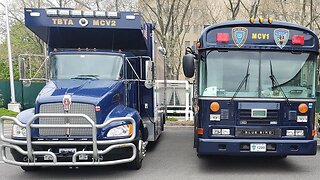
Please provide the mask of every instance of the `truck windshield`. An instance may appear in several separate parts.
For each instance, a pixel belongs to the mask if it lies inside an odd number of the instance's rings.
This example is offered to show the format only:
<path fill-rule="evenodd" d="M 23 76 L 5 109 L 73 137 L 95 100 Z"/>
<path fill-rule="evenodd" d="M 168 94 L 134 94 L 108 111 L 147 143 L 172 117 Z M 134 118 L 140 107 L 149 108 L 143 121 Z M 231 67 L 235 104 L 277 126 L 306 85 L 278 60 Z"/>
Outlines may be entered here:
<path fill-rule="evenodd" d="M 123 58 L 119 55 L 101 54 L 55 54 L 50 57 L 50 62 L 51 78 L 54 79 L 101 79 L 118 80 L 120 77 L 123 62 Z"/>
<path fill-rule="evenodd" d="M 209 51 L 206 57 L 200 63 L 199 92 L 199 96 L 233 97 L 249 97 L 272 98 L 285 98 L 284 94 L 289 98 L 311 98 L 315 97 L 316 56 L 314 54 L 304 53 L 294 54 L 290 52 L 275 52 L 229 51 L 227 52 Z"/>

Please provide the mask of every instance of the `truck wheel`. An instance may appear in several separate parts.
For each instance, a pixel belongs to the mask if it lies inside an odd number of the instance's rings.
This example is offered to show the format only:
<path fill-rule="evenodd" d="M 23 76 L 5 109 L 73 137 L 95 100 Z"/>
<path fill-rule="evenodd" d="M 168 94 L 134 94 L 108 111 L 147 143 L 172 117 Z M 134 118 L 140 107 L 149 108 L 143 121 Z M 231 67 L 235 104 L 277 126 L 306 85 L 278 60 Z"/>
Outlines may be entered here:
<path fill-rule="evenodd" d="M 141 144 L 143 143 L 142 138 L 142 134 L 140 130 L 139 131 L 139 138 L 138 142 L 136 146 L 137 154 L 134 160 L 133 161 L 128 163 L 127 166 L 130 169 L 134 170 L 138 170 L 142 167 L 142 163 L 144 156 L 145 151 L 145 147 Z M 141 148 L 138 147 L 141 146 Z"/>
<path fill-rule="evenodd" d="M 40 170 L 42 168 L 39 166 L 21 166 L 21 167 L 24 171 L 28 171 L 27 172 Z"/>

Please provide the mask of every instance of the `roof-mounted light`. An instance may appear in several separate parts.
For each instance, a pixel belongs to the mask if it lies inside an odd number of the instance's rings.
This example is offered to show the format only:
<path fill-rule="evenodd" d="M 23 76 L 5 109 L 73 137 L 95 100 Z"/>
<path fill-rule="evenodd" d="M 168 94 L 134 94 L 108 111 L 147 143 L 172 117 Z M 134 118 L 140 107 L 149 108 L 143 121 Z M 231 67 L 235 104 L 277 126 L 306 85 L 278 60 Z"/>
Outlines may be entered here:
<path fill-rule="evenodd" d="M 273 20 L 273 18 L 268 18 L 268 23 L 271 24 L 272 24 Z"/>
<path fill-rule="evenodd" d="M 81 17 L 82 15 L 82 11 L 80 10 L 72 10 L 71 12 L 70 10 L 70 15 L 73 17 Z"/>
<path fill-rule="evenodd" d="M 30 16 L 35 17 L 39 17 L 40 16 L 40 12 L 32 12 L 31 11 Z"/>
<path fill-rule="evenodd" d="M 94 12 L 92 11 L 83 11 L 83 16 L 86 17 L 94 17 Z"/>
<path fill-rule="evenodd" d="M 129 20 L 134 20 L 135 19 L 135 15 L 126 15 L 126 19 Z"/>
<path fill-rule="evenodd" d="M 253 24 L 255 19 L 254 19 L 252 16 L 249 20 L 251 24 Z"/>
<path fill-rule="evenodd" d="M 69 10 L 61 9 L 63 10 L 58 10 L 58 15 L 61 16 L 70 16 L 70 11 Z"/>
<path fill-rule="evenodd" d="M 216 36 L 216 42 L 227 43 L 229 42 L 229 34 L 227 33 L 217 33 Z"/>
<path fill-rule="evenodd" d="M 297 45 L 304 45 L 304 36 L 302 35 L 293 35 L 292 38 L 292 44 Z"/>
<path fill-rule="evenodd" d="M 120 18 L 120 13 L 118 12 L 107 12 L 107 17 L 110 18 Z"/>
<path fill-rule="evenodd" d="M 264 18 L 260 17 L 259 20 L 260 24 L 263 24 L 264 22 Z"/>
<path fill-rule="evenodd" d="M 106 17 L 106 12 L 104 11 L 95 11 L 95 17 Z"/>
<path fill-rule="evenodd" d="M 58 16 L 58 10 L 56 9 L 46 9 L 46 12 L 47 16 L 53 17 L 54 16 Z"/>

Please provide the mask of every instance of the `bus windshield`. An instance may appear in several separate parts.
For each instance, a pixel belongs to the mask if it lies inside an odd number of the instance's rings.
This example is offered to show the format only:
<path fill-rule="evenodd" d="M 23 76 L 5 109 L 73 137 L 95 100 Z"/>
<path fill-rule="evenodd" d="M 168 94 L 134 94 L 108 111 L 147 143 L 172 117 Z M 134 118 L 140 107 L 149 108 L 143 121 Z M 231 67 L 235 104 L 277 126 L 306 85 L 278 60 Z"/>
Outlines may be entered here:
<path fill-rule="evenodd" d="M 232 97 L 248 97 L 271 98 L 311 98 L 315 97 L 316 56 L 314 54 L 306 53 L 277 52 L 255 51 L 229 51 L 225 52 L 213 51 L 208 51 L 206 57 L 200 61 L 199 94 L 201 96 Z"/>
<path fill-rule="evenodd" d="M 120 78 L 123 61 L 123 57 L 118 55 L 104 54 L 80 54 L 55 54 L 50 57 L 50 69 L 51 73 L 50 74 L 52 79 L 100 79 L 117 80 Z"/>

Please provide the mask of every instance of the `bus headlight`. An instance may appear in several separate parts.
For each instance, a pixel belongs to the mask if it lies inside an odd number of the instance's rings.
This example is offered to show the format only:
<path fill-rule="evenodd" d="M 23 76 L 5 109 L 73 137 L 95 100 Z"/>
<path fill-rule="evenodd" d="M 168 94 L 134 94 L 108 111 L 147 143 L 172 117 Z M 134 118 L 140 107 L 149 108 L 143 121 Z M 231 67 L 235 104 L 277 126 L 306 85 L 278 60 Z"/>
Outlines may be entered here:
<path fill-rule="evenodd" d="M 127 125 L 123 125 L 115 127 L 109 130 L 107 134 L 107 137 L 115 137 L 130 136 L 132 135 L 132 124 L 125 124 Z"/>
<path fill-rule="evenodd" d="M 19 125 L 14 124 L 12 128 L 12 137 L 15 138 L 25 138 L 26 136 L 26 128 L 18 126 Z"/>
<path fill-rule="evenodd" d="M 304 136 L 304 130 L 286 130 L 286 136 Z"/>
<path fill-rule="evenodd" d="M 304 136 L 304 130 L 295 130 L 295 135 L 298 136 Z"/>
<path fill-rule="evenodd" d="M 230 129 L 212 129 L 212 135 L 230 135 Z"/>

